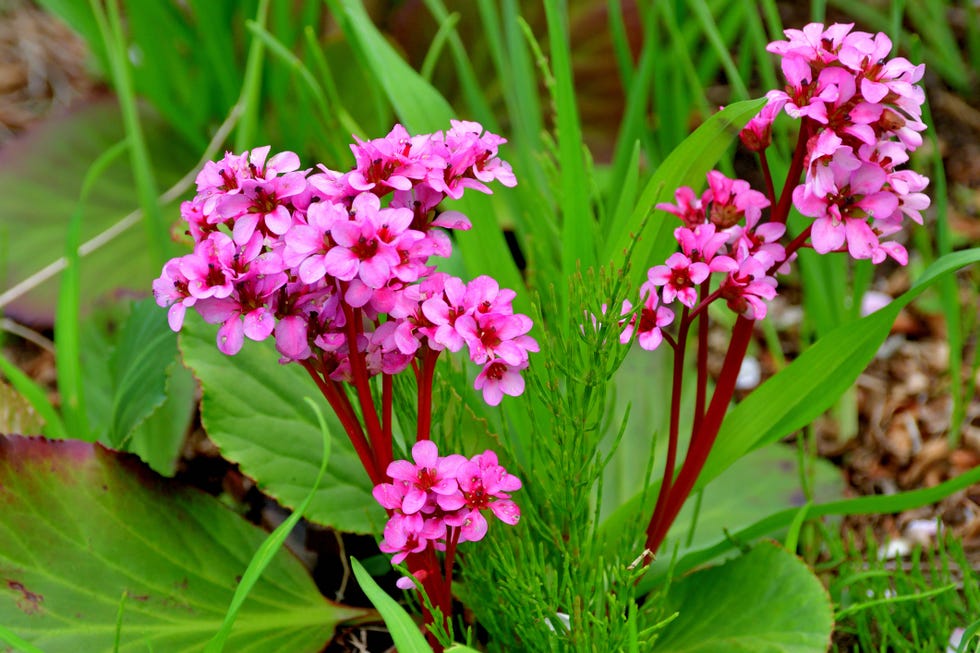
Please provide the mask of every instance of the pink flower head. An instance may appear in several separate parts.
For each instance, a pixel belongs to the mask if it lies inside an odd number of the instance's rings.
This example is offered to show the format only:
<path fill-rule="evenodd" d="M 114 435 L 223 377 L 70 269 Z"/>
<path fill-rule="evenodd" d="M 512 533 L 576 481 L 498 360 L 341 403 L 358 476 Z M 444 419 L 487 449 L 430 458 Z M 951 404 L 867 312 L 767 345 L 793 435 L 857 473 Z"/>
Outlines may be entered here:
<path fill-rule="evenodd" d="M 709 219 L 720 230 L 732 227 L 743 219 L 758 220 L 763 209 L 769 206 L 770 202 L 763 194 L 752 189 L 747 181 L 739 179 L 730 179 L 718 171 L 713 170 L 707 173 L 709 188 L 702 198 L 703 203 L 711 203 Z"/>
<path fill-rule="evenodd" d="M 761 109 L 760 113 L 749 121 L 739 134 L 740 139 L 748 150 L 754 152 L 760 152 L 768 148 L 771 143 L 771 129 L 777 115 L 782 111 L 786 101 L 786 97 L 777 97 L 769 100 L 767 104 Z"/>
<path fill-rule="evenodd" d="M 656 206 L 657 209 L 666 211 L 679 217 L 688 228 L 693 228 L 705 222 L 705 212 L 701 200 L 696 196 L 691 188 L 686 186 L 678 188 L 675 192 L 676 205 L 668 203 L 658 203 Z"/>
<path fill-rule="evenodd" d="M 520 520 L 520 509 L 510 498 L 510 492 L 519 490 L 522 486 L 521 481 L 498 464 L 496 453 L 489 450 L 474 457 L 460 466 L 457 472 L 458 483 L 464 502 L 464 519 L 461 529 L 461 541 L 479 541 L 487 532 L 487 522 L 479 511 L 489 509 L 500 520 L 510 525 L 514 525 Z"/>
<path fill-rule="evenodd" d="M 640 347 L 649 351 L 653 351 L 662 343 L 663 337 L 661 329 L 672 323 L 675 317 L 673 311 L 666 307 L 658 307 L 659 299 L 656 289 L 651 283 L 647 282 L 641 286 L 640 292 L 644 299 L 641 310 L 626 327 L 620 337 L 620 342 L 624 344 L 628 343 L 635 331 Z"/>
<path fill-rule="evenodd" d="M 692 262 L 690 258 L 682 253 L 678 252 L 671 255 L 667 260 L 665 265 L 655 266 L 648 271 L 648 280 L 655 287 L 663 287 L 663 301 L 668 304 L 673 302 L 675 298 L 687 307 L 692 308 L 697 300 L 697 293 L 696 286 L 707 279 L 711 271 L 708 265 L 702 262 Z"/>
<path fill-rule="evenodd" d="M 325 254 L 323 261 L 324 271 L 346 282 L 358 277 L 368 288 L 377 289 L 387 284 L 392 275 L 392 268 L 402 262 L 397 250 L 398 239 L 407 230 L 413 214 L 405 209 L 380 209 L 377 197 L 369 193 L 361 193 L 353 202 L 355 220 L 334 222 L 330 235 L 337 244 Z"/>
<path fill-rule="evenodd" d="M 384 529 L 384 539 L 379 545 L 380 550 L 387 553 L 393 553 L 392 562 L 399 565 L 409 554 L 422 552 L 428 547 L 429 543 L 445 535 L 445 526 L 438 520 L 426 519 L 419 513 L 408 515 L 397 513 L 390 517 Z"/>
<path fill-rule="evenodd" d="M 504 395 L 515 396 L 521 395 L 525 388 L 525 383 L 520 373 L 528 364 L 526 360 L 516 365 L 510 365 L 501 359 L 495 359 L 486 363 L 474 382 L 474 389 L 482 390 L 484 399 L 488 405 L 495 406 L 500 404 Z"/>
<path fill-rule="evenodd" d="M 442 497 L 450 497 L 457 492 L 456 470 L 465 462 L 465 458 L 457 454 L 439 458 L 436 445 L 427 439 L 414 444 L 412 451 L 414 463 L 404 460 L 397 460 L 390 463 L 386 471 L 389 477 L 397 481 L 404 481 L 408 486 L 400 508 L 404 514 L 413 514 L 422 509 L 430 492 L 435 496 L 437 504 Z"/>

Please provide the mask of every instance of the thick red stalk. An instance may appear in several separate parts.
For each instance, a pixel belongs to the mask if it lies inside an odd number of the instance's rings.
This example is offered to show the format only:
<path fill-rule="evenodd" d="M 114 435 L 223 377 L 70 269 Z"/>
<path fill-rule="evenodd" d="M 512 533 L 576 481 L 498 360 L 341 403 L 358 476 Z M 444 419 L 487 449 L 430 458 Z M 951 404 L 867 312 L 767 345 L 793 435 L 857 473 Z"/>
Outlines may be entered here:
<path fill-rule="evenodd" d="M 353 382 L 361 409 L 362 417 L 368 438 L 375 452 L 375 466 L 380 466 L 380 460 L 386 457 L 389 461 L 392 456 L 390 452 L 385 455 L 378 452 L 384 445 L 381 425 L 378 416 L 370 386 L 370 382 L 364 355 L 357 346 L 358 338 L 363 328 L 360 309 L 351 307 L 343 303 L 346 320 L 346 333 L 348 345 L 348 359 L 350 364 Z"/>
<path fill-rule="evenodd" d="M 691 491 L 707 459 L 716 438 L 734 392 L 736 379 L 753 332 L 754 321 L 740 315 L 733 329 L 732 336 L 716 388 L 700 428 L 693 438 L 680 472 L 672 486 L 663 514 L 656 523 L 651 522 L 646 545 L 651 551 L 657 551 L 672 524 Z"/>
<path fill-rule="evenodd" d="M 697 375 L 696 395 L 692 431 L 692 435 L 698 432 L 705 408 L 707 390 L 708 372 L 707 367 L 709 324 L 708 313 L 705 311 L 698 315 Z M 709 294 L 710 284 L 707 280 L 701 284 L 700 294 L 703 298 Z"/>
<path fill-rule="evenodd" d="M 422 356 L 421 371 L 417 378 L 418 397 L 417 408 L 417 430 L 416 441 L 428 440 L 431 436 L 432 396 L 434 378 L 435 364 L 440 352 L 430 349 L 423 345 L 424 352 Z"/>
<path fill-rule="evenodd" d="M 668 447 L 664 470 L 656 505 L 647 531 L 662 519 L 662 513 L 665 509 L 670 495 L 674 473 L 679 436 L 680 407 L 683 382 L 683 371 L 687 337 L 690 326 L 688 315 L 689 308 L 685 307 L 682 313 L 676 346 L 674 350 L 674 357 Z"/>

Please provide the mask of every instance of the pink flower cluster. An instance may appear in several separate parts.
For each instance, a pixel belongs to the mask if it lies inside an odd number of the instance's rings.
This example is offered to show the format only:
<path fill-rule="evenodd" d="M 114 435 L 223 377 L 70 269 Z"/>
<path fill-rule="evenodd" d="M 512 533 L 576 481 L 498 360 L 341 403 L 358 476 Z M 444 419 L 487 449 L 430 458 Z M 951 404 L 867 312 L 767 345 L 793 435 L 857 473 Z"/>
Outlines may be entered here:
<path fill-rule="evenodd" d="M 316 170 L 300 170 L 300 158 L 290 151 L 270 156 L 268 146 L 207 163 L 197 178 L 197 195 L 180 208 L 195 247 L 192 253 L 169 261 L 152 287 L 158 304 L 168 307 L 171 329 L 180 330 L 187 308 L 195 309 L 210 323 L 219 324 L 217 346 L 229 356 L 239 352 L 246 337 L 259 342 L 273 335 L 283 363 L 315 357 L 327 376 L 336 381 L 351 381 L 350 352 L 365 356 L 369 374 L 395 374 L 410 365 L 420 349 L 459 351 L 465 344 L 473 361 L 482 367 L 475 385 L 494 406 L 506 395 L 519 395 L 524 386 L 519 372 L 527 366 L 528 353 L 539 349 L 530 335 L 531 319 L 512 310 L 513 293 L 486 276 L 467 282 L 435 271 L 429 257 L 450 255 L 452 243 L 444 229 L 470 229 L 470 221 L 459 212 L 436 209 L 444 198 L 459 198 L 467 188 L 490 194 L 487 183 L 517 184 L 511 168 L 496 155 L 503 138 L 487 132 L 478 123 L 453 121 L 449 131 L 412 137 L 398 124 L 383 138 L 352 144 L 356 166 L 343 174 L 321 166 Z"/>
<path fill-rule="evenodd" d="M 431 545 L 438 550 L 445 550 L 448 544 L 482 539 L 489 528 L 482 511 L 489 510 L 504 523 L 514 525 L 520 520 L 520 510 L 508 494 L 522 488 L 521 481 L 498 464 L 497 454 L 488 450 L 469 459 L 457 454 L 440 457 L 436 445 L 427 439 L 416 443 L 412 450 L 414 463 L 406 460 L 395 460 L 387 467 L 387 474 L 394 482 L 378 484 L 373 491 L 374 498 L 388 511 L 390 517 L 384 529 L 384 538 L 380 545 L 382 551 L 393 554 L 393 563 L 401 563 L 409 554 L 422 552 Z M 411 580 L 404 587 L 411 587 Z"/>
<path fill-rule="evenodd" d="M 781 66 L 788 83 L 785 89 L 770 91 L 768 107 L 743 131 L 743 141 L 767 144 L 769 126 L 781 108 L 793 118 L 803 119 L 809 134 L 804 182 L 793 190 L 793 203 L 802 214 L 814 219 L 810 240 L 815 251 L 823 253 L 845 249 L 855 258 L 880 262 L 889 256 L 904 265 L 908 259 L 906 249 L 896 242 L 882 242 L 880 238 L 899 232 L 905 216 L 921 224 L 921 211 L 929 206 L 929 199 L 923 192 L 929 179 L 913 171 L 896 169 L 909 160 L 909 153 L 921 145 L 923 89 L 916 84 L 924 74 L 924 65 L 915 66 L 902 57 L 889 58 L 892 44 L 886 35 L 852 31 L 853 24 L 823 25 L 815 22 L 799 30 L 785 30 L 788 40 L 772 42 L 767 49 L 781 57 Z"/>
<path fill-rule="evenodd" d="M 671 305 L 678 303 L 687 309 L 698 309 L 701 304 L 723 298 L 732 311 L 754 319 L 766 316 L 767 304 L 776 294 L 776 281 L 772 273 L 786 258 L 785 250 L 778 242 L 785 232 L 785 225 L 761 221 L 762 210 L 771 204 L 762 193 L 751 189 L 746 181 L 729 179 L 720 172 L 712 171 L 707 174 L 708 187 L 699 199 L 688 186 L 676 190 L 676 204 L 662 203 L 656 207 L 678 216 L 684 224 L 673 232 L 682 250 L 671 255 L 664 264 L 649 268 L 647 281 L 640 286 L 642 306 L 624 325 L 620 340 L 625 344 L 635 335 L 640 346 L 648 351 L 657 348 L 663 339 L 662 329 L 674 322 L 675 312 Z M 716 272 L 720 280 L 715 289 L 710 291 L 711 277 Z M 633 309 L 628 301 L 624 306 L 624 315 Z"/>

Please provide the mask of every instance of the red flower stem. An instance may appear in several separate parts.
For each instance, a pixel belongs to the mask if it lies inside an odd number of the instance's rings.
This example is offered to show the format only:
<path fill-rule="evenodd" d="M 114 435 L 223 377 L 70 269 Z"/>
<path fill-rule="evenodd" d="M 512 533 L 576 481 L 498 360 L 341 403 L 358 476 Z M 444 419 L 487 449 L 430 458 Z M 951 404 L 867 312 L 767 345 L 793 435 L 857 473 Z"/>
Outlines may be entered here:
<path fill-rule="evenodd" d="M 378 469 L 382 469 L 388 465 L 381 466 L 381 461 L 386 459 L 390 461 L 393 455 L 391 451 L 382 451 L 384 445 L 381 425 L 379 420 L 372 393 L 364 353 L 359 350 L 357 343 L 362 326 L 360 309 L 343 304 L 346 320 L 346 331 L 348 346 L 348 354 L 354 386 L 357 394 L 367 435 L 375 454 L 375 464 Z"/>
<path fill-rule="evenodd" d="M 674 356 L 668 448 L 661 484 L 656 504 L 648 530 L 662 518 L 661 513 L 665 510 L 671 490 L 674 473 L 679 435 L 680 408 L 683 380 L 683 373 L 686 343 L 690 325 L 688 313 L 689 309 L 685 307 L 682 313 L 677 338 L 677 345 L 674 351 Z"/>
<path fill-rule="evenodd" d="M 734 392 L 737 376 L 752 336 L 754 321 L 739 315 L 733 330 L 731 342 L 727 352 L 716 388 L 700 428 L 693 439 L 680 472 L 672 487 L 662 515 L 650 524 L 646 546 L 652 551 L 658 551 L 670 527 L 693 488 L 714 443 Z"/>
<path fill-rule="evenodd" d="M 791 241 L 785 250 L 787 259 L 804 245 L 807 239 L 811 236 L 812 224 L 806 227 L 803 232 L 802 232 Z M 773 267 L 779 267 L 780 263 Z"/>
<path fill-rule="evenodd" d="M 423 346 L 421 373 L 419 374 L 417 382 L 418 390 L 417 417 L 417 428 L 416 441 L 429 440 L 431 435 L 432 399 L 435 365 L 440 352 Z"/>
<path fill-rule="evenodd" d="M 692 436 L 698 432 L 704 414 L 707 390 L 708 372 L 707 367 L 709 324 L 708 314 L 706 310 L 697 316 L 698 324 L 697 369 L 697 379 L 695 405 L 692 429 Z M 700 294 L 703 297 L 709 294 L 710 284 L 707 280 L 701 284 Z"/>
<path fill-rule="evenodd" d="M 317 385 L 323 395 L 342 424 L 359 458 L 373 485 L 381 483 L 383 479 L 376 467 L 374 458 L 369 444 L 346 396 L 336 383 L 322 377 L 309 359 L 299 361 Z"/>
<path fill-rule="evenodd" d="M 383 469 L 387 469 L 388 464 L 392 461 L 393 457 L 392 442 L 392 403 L 393 397 L 392 376 L 388 374 L 382 374 L 382 451 L 379 453 L 388 453 L 387 460 L 378 461 L 383 464 Z"/>
<path fill-rule="evenodd" d="M 447 544 L 444 561 L 444 603 L 447 616 L 451 613 L 452 603 L 451 585 L 454 562 L 461 531 L 460 527 L 447 527 Z"/>

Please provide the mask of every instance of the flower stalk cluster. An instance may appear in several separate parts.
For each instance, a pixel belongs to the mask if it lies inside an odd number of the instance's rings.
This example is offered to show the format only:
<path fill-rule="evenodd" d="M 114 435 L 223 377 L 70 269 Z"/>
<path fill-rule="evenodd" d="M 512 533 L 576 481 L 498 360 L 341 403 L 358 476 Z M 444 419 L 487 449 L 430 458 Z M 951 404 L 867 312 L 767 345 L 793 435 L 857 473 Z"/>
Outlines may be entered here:
<path fill-rule="evenodd" d="M 447 619 L 450 613 L 449 579 L 457 542 L 481 538 L 487 527 L 480 510 L 489 509 L 506 523 L 516 523 L 521 513 L 505 493 L 519 489 L 521 483 L 502 469 L 491 451 L 468 460 L 454 454 L 440 460 L 431 441 L 432 391 L 437 358 L 444 351 L 465 351 L 480 369 L 474 383 L 490 406 L 525 390 L 521 373 L 538 344 L 530 335 L 532 319 L 513 310 L 514 293 L 486 275 L 467 282 L 436 270 L 432 257 L 449 257 L 453 246 L 446 230 L 470 230 L 470 221 L 460 212 L 438 209 L 443 199 L 459 199 L 467 189 L 490 193 L 489 183 L 517 184 L 510 166 L 496 155 L 504 140 L 471 122 L 453 121 L 449 131 L 413 136 L 397 124 L 386 137 L 352 144 L 355 167 L 342 173 L 323 166 L 302 170 L 298 155 L 288 151 L 271 156 L 267 146 L 207 163 L 197 178 L 197 195 L 181 205 L 181 215 L 194 245 L 192 253 L 170 260 L 152 286 L 158 304 L 167 308 L 171 329 L 180 330 L 188 308 L 217 326 L 217 349 L 230 356 L 240 351 L 246 338 L 257 342 L 273 337 L 282 364 L 296 362 L 308 372 L 339 418 L 390 519 L 385 529 L 384 549 L 404 559 Z M 416 465 L 394 460 L 392 437 L 393 376 L 411 368 L 417 386 Z M 448 551 L 444 575 L 435 561 L 435 549 Z"/>
<path fill-rule="evenodd" d="M 904 266 L 909 258 L 904 246 L 886 238 L 902 230 L 906 219 L 922 224 L 921 211 L 929 206 L 926 177 L 901 167 L 921 143 L 923 90 L 917 85 L 925 69 L 902 58 L 888 58 L 892 46 L 886 35 L 852 31 L 853 24 L 824 25 L 815 23 L 798 30 L 785 30 L 787 40 L 770 43 L 767 50 L 779 56 L 787 87 L 767 93 L 768 103 L 739 133 L 744 146 L 758 154 L 765 184 L 764 193 L 751 188 L 748 182 L 709 171 L 706 190 L 699 196 L 687 186 L 676 191 L 675 202 L 656 205 L 683 222 L 673 233 L 680 249 L 662 264 L 650 268 L 636 309 L 628 302 L 623 305 L 621 340 L 651 351 L 666 342 L 674 352 L 673 389 L 664 477 L 647 533 L 647 548 L 656 552 L 694 486 L 714 442 L 735 389 L 735 381 L 751 339 L 754 322 L 766 316 L 768 303 L 778 294 L 777 274 L 786 272 L 801 247 L 823 254 L 838 252 L 877 264 L 889 258 Z M 738 316 L 713 396 L 707 397 L 708 305 L 721 301 Z M 799 135 L 789 172 L 778 196 L 766 160 L 774 120 L 783 112 L 799 122 Z M 687 342 L 696 326 L 697 378 L 692 431 L 687 453 L 676 474 L 682 385 Z M 813 221 L 791 238 L 786 225 L 791 206 Z"/>

